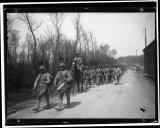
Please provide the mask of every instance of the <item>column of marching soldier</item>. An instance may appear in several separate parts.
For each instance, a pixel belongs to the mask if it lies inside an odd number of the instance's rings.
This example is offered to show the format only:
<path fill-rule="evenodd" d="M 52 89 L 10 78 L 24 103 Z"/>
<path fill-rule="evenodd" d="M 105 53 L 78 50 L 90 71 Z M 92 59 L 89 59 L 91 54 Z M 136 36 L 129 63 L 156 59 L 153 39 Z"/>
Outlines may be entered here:
<path fill-rule="evenodd" d="M 84 85 L 89 88 L 92 84 L 93 86 L 93 84 L 98 86 L 101 85 L 105 84 L 106 86 L 109 82 L 110 83 L 114 81 L 116 81 L 116 84 L 120 84 L 119 83 L 120 78 L 124 72 L 125 71 L 123 67 L 113 66 L 109 66 L 102 65 L 98 66 L 94 66 L 90 67 L 87 66 L 85 67 L 83 75 Z"/>
<path fill-rule="evenodd" d="M 47 74 L 46 69 L 44 66 L 40 66 L 39 68 L 40 72 L 37 77 L 35 81 L 33 89 L 37 97 L 38 101 L 37 108 L 33 109 L 35 112 L 39 112 L 40 105 L 42 97 L 44 96 L 46 99 L 47 105 L 47 109 L 51 108 L 50 107 L 49 98 L 49 94 L 48 90 L 51 85 L 53 85 L 55 88 L 56 92 L 58 92 L 59 100 L 59 104 L 55 109 L 59 111 L 64 110 L 63 101 L 64 94 L 66 94 L 67 103 L 66 108 L 70 107 L 70 95 L 72 87 L 75 85 L 73 78 L 72 71 L 67 70 L 64 63 L 60 63 L 59 66 L 59 70 L 57 73 L 57 74 L 53 80 L 52 76 L 48 73 Z M 106 85 L 116 80 L 118 85 L 120 78 L 124 72 L 125 70 L 125 68 L 118 66 L 110 66 L 100 65 L 98 66 L 91 66 L 93 67 L 84 66 L 84 69 L 82 74 L 83 84 L 84 84 L 86 88 L 90 88 L 91 85 L 94 84 L 98 86 L 101 85 Z M 81 62 L 83 61 L 78 61 Z"/>

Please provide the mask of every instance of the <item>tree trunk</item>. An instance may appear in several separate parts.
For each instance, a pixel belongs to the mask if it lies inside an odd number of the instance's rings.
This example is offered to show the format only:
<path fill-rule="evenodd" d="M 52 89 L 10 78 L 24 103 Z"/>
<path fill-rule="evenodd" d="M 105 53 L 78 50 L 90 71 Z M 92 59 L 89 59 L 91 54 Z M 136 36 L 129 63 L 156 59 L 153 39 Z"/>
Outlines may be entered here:
<path fill-rule="evenodd" d="M 27 14 L 26 13 L 26 17 L 28 24 L 29 28 L 34 40 L 34 51 L 33 62 L 33 66 L 35 70 L 36 68 L 36 62 L 37 64 L 36 57 L 37 57 L 36 53 L 36 49 L 37 43 L 36 38 L 32 29 L 29 19 Z"/>
<path fill-rule="evenodd" d="M 28 64 L 29 62 L 29 41 L 28 43 Z"/>

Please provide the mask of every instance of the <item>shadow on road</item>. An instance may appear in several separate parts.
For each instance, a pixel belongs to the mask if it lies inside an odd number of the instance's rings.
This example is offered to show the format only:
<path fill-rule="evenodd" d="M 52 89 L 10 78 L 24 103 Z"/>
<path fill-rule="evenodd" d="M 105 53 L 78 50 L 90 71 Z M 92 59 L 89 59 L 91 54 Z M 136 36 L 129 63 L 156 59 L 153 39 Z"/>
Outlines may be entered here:
<path fill-rule="evenodd" d="M 82 102 L 74 101 L 76 102 L 71 102 L 70 107 L 68 108 L 73 108 L 80 104 Z M 64 105 L 67 106 L 67 104 Z"/>
<path fill-rule="evenodd" d="M 122 83 L 115 83 L 115 85 L 122 85 Z"/>
<path fill-rule="evenodd" d="M 46 107 L 48 106 L 44 106 L 41 108 L 40 109 L 38 112 L 49 109 L 51 109 L 58 105 L 58 103 L 53 103 L 52 105 L 51 103 L 49 108 Z"/>

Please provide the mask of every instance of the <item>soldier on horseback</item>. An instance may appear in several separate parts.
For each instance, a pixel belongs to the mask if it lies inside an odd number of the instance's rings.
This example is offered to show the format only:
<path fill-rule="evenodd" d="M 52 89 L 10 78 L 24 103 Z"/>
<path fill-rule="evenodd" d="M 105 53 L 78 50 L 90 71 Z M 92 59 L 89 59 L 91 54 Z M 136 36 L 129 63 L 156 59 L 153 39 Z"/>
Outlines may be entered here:
<path fill-rule="evenodd" d="M 74 63 L 75 61 L 78 67 L 78 70 L 82 70 L 81 67 L 82 69 L 82 64 L 83 62 L 82 57 L 81 57 L 79 52 L 77 52 L 75 58 L 73 59 Z"/>
<path fill-rule="evenodd" d="M 72 67 L 74 70 L 74 80 L 76 83 L 78 87 L 78 92 L 80 92 L 80 85 L 82 82 L 82 92 L 83 90 L 83 73 L 84 67 L 82 59 L 82 57 L 81 57 L 79 52 L 77 52 L 76 55 L 73 60 Z"/>

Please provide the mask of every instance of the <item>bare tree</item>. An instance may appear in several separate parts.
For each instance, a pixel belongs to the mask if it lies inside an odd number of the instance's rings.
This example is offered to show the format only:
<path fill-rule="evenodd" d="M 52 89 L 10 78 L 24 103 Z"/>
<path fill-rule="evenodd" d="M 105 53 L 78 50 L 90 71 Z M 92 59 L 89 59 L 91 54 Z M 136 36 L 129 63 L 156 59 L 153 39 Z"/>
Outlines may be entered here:
<path fill-rule="evenodd" d="M 11 61 L 11 60 L 12 52 L 11 54 L 13 44 L 11 43 L 13 43 L 12 40 L 13 31 L 12 28 L 15 18 L 10 16 L 8 13 L 7 18 L 7 35 L 8 39 L 7 42 L 8 40 L 7 54 L 7 62 Z"/>
<path fill-rule="evenodd" d="M 30 56 L 31 51 L 30 47 L 32 46 L 30 46 L 33 41 L 32 40 L 32 36 L 28 33 L 27 33 L 26 37 L 27 49 L 27 54 L 28 52 L 27 57 L 28 64 L 30 61 Z"/>
<path fill-rule="evenodd" d="M 89 44 L 90 42 L 89 37 L 87 31 L 86 31 L 82 29 L 81 31 L 82 31 L 83 38 L 85 49 L 85 53 L 88 54 L 90 50 L 89 48 Z"/>
<path fill-rule="evenodd" d="M 11 30 L 9 34 L 8 44 L 9 48 L 10 55 L 12 56 L 12 59 L 15 65 L 17 62 L 17 48 L 19 45 L 19 40 L 20 38 L 19 31 L 15 30 Z"/>
<path fill-rule="evenodd" d="M 108 55 L 109 48 L 110 48 L 108 44 L 104 44 L 106 45 L 100 45 L 101 52 L 104 54 Z M 114 50 L 112 51 L 113 53 L 114 55 Z"/>
<path fill-rule="evenodd" d="M 62 13 L 51 13 L 50 15 L 49 13 L 50 19 L 50 20 L 55 29 L 56 37 L 56 44 L 55 49 L 53 54 L 54 56 L 54 58 L 55 64 L 58 60 L 58 56 L 60 52 L 60 41 L 61 33 L 61 29 L 64 19 L 64 14 Z"/>
<path fill-rule="evenodd" d="M 117 53 L 116 49 L 113 49 L 109 51 L 110 56 L 114 58 L 116 58 Z"/>
<path fill-rule="evenodd" d="M 113 49 L 114 58 L 116 59 L 117 51 L 116 49 Z"/>
<path fill-rule="evenodd" d="M 83 40 L 83 41 L 84 46 L 85 56 L 87 52 L 86 39 L 86 33 L 84 29 L 83 30 L 82 28 L 81 33 Z"/>
<path fill-rule="evenodd" d="M 12 27 L 15 20 L 15 17 L 11 17 L 8 13 L 7 18 L 7 28 L 8 34 L 12 29 Z"/>
<path fill-rule="evenodd" d="M 26 60 L 25 50 L 27 46 L 25 42 L 23 42 L 22 46 L 21 44 L 22 50 L 20 53 L 20 60 L 24 65 L 24 63 Z"/>
<path fill-rule="evenodd" d="M 76 40 L 74 46 L 74 52 L 78 51 L 77 50 L 77 46 L 80 40 L 80 37 L 81 25 L 80 21 L 81 15 L 82 14 L 78 13 L 74 16 L 73 22 L 75 27 L 76 33 Z"/>
<path fill-rule="evenodd" d="M 36 58 L 37 54 L 36 56 L 37 50 L 36 52 L 37 46 L 37 41 L 35 35 L 34 31 L 35 32 L 42 24 L 42 20 L 40 23 L 38 23 L 35 21 L 34 20 L 31 14 L 25 13 L 21 14 L 20 14 L 17 18 L 25 23 L 28 27 L 28 28 L 32 35 L 34 40 L 34 53 L 33 60 L 34 68 L 36 68 L 36 63 L 37 63 Z"/>
<path fill-rule="evenodd" d="M 96 38 L 93 33 L 92 31 L 89 31 L 90 40 L 92 48 L 92 57 L 93 59 L 96 48 Z"/>

